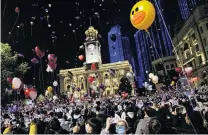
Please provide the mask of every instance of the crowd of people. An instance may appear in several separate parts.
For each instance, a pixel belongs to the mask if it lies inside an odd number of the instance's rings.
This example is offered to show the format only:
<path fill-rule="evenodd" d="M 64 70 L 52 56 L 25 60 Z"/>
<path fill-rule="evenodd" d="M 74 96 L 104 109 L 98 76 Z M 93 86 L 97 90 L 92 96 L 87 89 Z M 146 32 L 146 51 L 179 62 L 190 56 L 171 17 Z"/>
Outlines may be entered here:
<path fill-rule="evenodd" d="M 72 102 L 69 102 L 67 94 L 58 95 L 57 98 L 50 98 L 43 101 L 34 101 L 28 102 L 18 101 L 6 105 L 8 106 L 1 106 L 1 133 L 4 134 L 190 134 L 208 134 L 208 86 L 202 86 L 195 90 L 195 93 L 191 95 L 180 91 L 167 91 L 164 93 L 156 93 L 152 95 L 138 96 L 130 96 L 123 98 L 122 96 L 118 95 L 111 97 L 98 98 L 87 101 L 76 100 Z M 15 109 L 11 110 L 15 105 Z"/>

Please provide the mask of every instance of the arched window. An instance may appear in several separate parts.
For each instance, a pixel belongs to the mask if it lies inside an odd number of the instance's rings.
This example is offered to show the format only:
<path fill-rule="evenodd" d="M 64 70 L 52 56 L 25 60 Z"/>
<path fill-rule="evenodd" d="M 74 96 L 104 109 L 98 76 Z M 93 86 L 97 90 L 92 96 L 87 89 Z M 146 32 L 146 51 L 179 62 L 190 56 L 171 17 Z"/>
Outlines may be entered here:
<path fill-rule="evenodd" d="M 184 45 L 184 51 L 190 48 L 189 47 L 189 46 L 186 42 Z"/>

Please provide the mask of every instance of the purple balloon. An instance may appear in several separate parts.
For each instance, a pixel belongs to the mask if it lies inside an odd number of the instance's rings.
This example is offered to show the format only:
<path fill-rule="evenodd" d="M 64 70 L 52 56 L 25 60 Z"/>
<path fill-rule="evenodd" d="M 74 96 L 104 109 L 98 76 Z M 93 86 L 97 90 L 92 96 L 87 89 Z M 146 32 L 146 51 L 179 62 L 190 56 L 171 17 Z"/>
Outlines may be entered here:
<path fill-rule="evenodd" d="M 80 91 L 82 89 L 78 88 L 77 87 L 77 91 Z"/>
<path fill-rule="evenodd" d="M 105 86 L 102 84 L 100 86 L 101 89 L 104 89 Z"/>
<path fill-rule="evenodd" d="M 88 97 L 88 93 L 87 92 L 84 96 L 84 97 Z"/>

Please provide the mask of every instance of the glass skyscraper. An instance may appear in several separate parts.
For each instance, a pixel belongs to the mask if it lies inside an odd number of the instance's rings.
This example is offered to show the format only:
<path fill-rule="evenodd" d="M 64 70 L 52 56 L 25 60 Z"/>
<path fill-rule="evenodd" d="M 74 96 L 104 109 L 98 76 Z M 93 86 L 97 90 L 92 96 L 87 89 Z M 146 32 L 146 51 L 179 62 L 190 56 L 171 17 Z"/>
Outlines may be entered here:
<path fill-rule="evenodd" d="M 152 61 L 156 60 L 160 58 L 168 56 L 172 56 L 172 45 L 167 33 L 166 29 L 165 31 L 165 26 L 162 21 L 162 19 L 157 8 L 157 6 L 155 6 L 156 12 L 156 17 L 154 22 L 150 28 L 148 30 L 150 34 L 150 37 L 149 37 L 147 33 L 144 31 L 137 31 L 134 35 L 135 42 L 136 46 L 137 54 L 137 62 L 139 66 L 139 70 L 137 73 L 137 81 L 139 82 L 139 86 L 141 89 L 143 82 L 147 81 L 148 77 L 148 75 L 145 71 L 152 72 L 152 64 L 151 66 Z M 159 8 L 163 11 L 163 0 L 157 0 Z M 155 5 L 154 1 L 151 2 Z M 152 43 L 150 39 L 150 38 L 151 36 L 152 41 Z M 155 49 L 153 45 L 153 43 L 155 45 Z"/>
<path fill-rule="evenodd" d="M 200 4 L 207 3 L 208 1 L 208 0 L 178 0 L 178 2 L 182 18 L 184 20 L 188 19 L 188 18 L 190 15 L 192 11 L 196 6 Z"/>

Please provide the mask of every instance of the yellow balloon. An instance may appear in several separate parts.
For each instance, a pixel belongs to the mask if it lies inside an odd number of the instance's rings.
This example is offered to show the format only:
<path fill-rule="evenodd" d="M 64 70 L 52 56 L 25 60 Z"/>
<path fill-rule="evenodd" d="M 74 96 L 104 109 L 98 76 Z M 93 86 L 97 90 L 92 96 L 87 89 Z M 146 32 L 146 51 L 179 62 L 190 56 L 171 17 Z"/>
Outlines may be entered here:
<path fill-rule="evenodd" d="M 46 89 L 50 92 L 52 92 L 53 88 L 50 86 Z"/>
<path fill-rule="evenodd" d="M 155 9 L 152 3 L 147 0 L 142 0 L 138 2 L 133 6 L 133 7 L 130 14 L 130 20 L 133 26 L 138 29 L 141 30 L 147 30 L 152 24 L 155 19 Z"/>
<path fill-rule="evenodd" d="M 173 81 L 170 83 L 173 85 L 176 83 Z"/>

